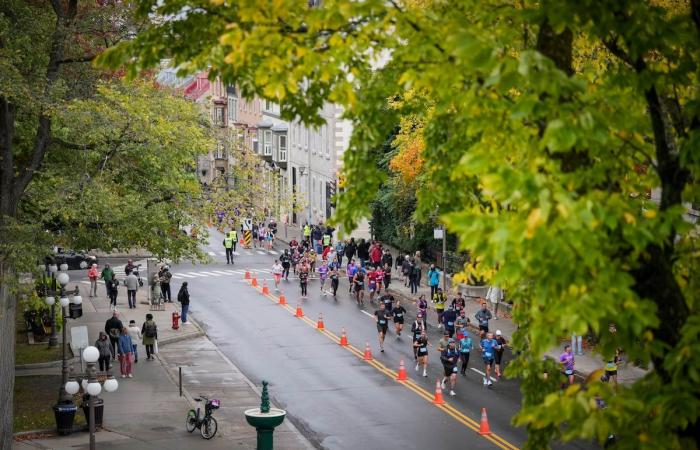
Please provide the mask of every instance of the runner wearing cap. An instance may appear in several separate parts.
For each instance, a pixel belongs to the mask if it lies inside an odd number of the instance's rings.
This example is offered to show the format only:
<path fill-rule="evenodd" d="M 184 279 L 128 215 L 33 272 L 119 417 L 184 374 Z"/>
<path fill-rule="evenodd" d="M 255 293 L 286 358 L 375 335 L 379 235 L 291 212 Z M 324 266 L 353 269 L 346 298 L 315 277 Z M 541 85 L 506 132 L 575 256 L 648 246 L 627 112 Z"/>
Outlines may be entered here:
<path fill-rule="evenodd" d="M 454 391 L 456 380 L 457 370 L 458 372 L 457 364 L 459 360 L 459 352 L 456 348 L 456 344 L 453 338 L 449 338 L 447 348 L 441 352 L 441 360 L 444 370 L 444 376 L 442 382 L 442 387 L 444 390 L 448 377 L 450 381 L 450 395 L 452 396 L 456 395 Z"/>
<path fill-rule="evenodd" d="M 384 303 L 380 303 L 380 309 L 374 313 L 377 326 L 379 342 L 380 350 L 382 352 L 384 352 L 384 341 L 388 328 L 388 322 L 391 317 L 391 313 L 385 309 Z"/>
<path fill-rule="evenodd" d="M 457 317 L 457 313 L 451 304 L 445 311 L 442 315 L 442 322 L 451 339 L 454 335 L 455 331 L 455 324 Z"/>
<path fill-rule="evenodd" d="M 496 330 L 496 335 L 495 339 L 498 344 L 498 346 L 495 351 L 495 370 L 496 378 L 500 378 L 501 374 L 501 363 L 502 357 L 504 353 L 505 347 L 507 343 L 506 339 L 502 335 L 501 330 Z"/>

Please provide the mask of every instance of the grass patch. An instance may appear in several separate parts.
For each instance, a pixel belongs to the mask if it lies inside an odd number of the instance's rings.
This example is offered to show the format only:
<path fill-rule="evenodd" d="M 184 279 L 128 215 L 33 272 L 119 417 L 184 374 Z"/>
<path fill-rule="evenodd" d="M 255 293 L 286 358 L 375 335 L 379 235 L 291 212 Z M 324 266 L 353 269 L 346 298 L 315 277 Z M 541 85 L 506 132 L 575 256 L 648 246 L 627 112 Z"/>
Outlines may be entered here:
<path fill-rule="evenodd" d="M 52 406 L 56 403 L 61 379 L 61 375 L 47 375 L 45 376 L 21 376 L 15 378 L 14 401 L 14 422 L 13 426 L 14 432 L 30 431 L 40 429 L 51 429 L 56 427 Z M 75 415 L 75 426 L 80 427 L 86 424 L 81 409 Z M 77 398 L 73 400 L 80 406 Z"/>
<path fill-rule="evenodd" d="M 27 332 L 22 314 L 19 307 L 17 308 L 16 317 L 16 331 L 15 364 L 18 365 L 57 361 L 62 359 L 62 349 L 60 343 L 53 348 L 48 348 L 48 340 L 46 343 L 30 345 L 27 338 Z M 67 347 L 67 357 L 72 359 L 72 352 Z"/>

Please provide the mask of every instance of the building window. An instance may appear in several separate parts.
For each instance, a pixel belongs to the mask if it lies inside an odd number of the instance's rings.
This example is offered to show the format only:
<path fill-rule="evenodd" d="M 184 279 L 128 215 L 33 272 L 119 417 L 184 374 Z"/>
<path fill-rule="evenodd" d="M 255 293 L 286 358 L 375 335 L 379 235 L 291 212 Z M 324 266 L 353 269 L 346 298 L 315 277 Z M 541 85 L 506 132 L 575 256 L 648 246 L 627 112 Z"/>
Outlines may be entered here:
<path fill-rule="evenodd" d="M 262 153 L 266 156 L 271 156 L 272 154 L 272 134 L 271 130 L 265 130 L 264 133 L 264 153 Z"/>
<path fill-rule="evenodd" d="M 225 111 L 223 107 L 215 107 L 214 110 L 214 121 L 216 125 L 223 127 L 226 125 L 225 118 Z"/>
<path fill-rule="evenodd" d="M 265 100 L 265 110 L 268 111 L 272 111 L 273 103 L 271 101 L 267 100 Z"/>
<path fill-rule="evenodd" d="M 218 159 L 223 159 L 225 154 L 224 147 L 222 143 L 221 142 L 217 142 L 215 153 L 215 158 Z"/>
<path fill-rule="evenodd" d="M 285 135 L 279 135 L 278 140 L 278 161 L 282 162 L 286 162 L 287 160 L 287 136 Z"/>

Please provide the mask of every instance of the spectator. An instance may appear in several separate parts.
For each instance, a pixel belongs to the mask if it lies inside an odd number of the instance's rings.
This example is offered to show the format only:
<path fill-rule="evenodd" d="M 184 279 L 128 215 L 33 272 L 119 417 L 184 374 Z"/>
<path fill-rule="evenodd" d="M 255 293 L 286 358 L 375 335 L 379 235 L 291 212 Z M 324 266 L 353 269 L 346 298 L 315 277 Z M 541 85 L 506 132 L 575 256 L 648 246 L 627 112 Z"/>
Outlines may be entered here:
<path fill-rule="evenodd" d="M 153 319 L 153 315 L 149 313 L 146 316 L 146 320 L 143 324 L 141 329 L 142 335 L 142 342 L 146 349 L 147 360 L 152 360 L 155 353 L 155 348 L 154 347 L 157 343 L 158 334 L 157 333 L 157 326 Z"/>
<path fill-rule="evenodd" d="M 112 281 L 108 294 L 110 301 L 110 306 L 112 310 L 117 311 L 117 299 L 118 295 L 119 281 L 114 274 Z"/>
<path fill-rule="evenodd" d="M 128 330 L 125 326 L 118 338 L 118 349 L 120 365 L 120 369 L 122 378 L 129 377 L 129 378 L 133 377 L 132 361 L 133 349 L 133 343 Z"/>
<path fill-rule="evenodd" d="M 161 269 L 158 275 L 159 276 L 161 291 L 163 298 L 164 302 L 172 302 L 171 294 L 170 283 L 172 276 L 167 265 L 164 265 Z"/>
<path fill-rule="evenodd" d="M 100 275 L 97 269 L 97 264 L 93 263 L 91 267 L 88 271 L 88 277 L 90 281 L 91 286 L 90 287 L 90 292 L 89 297 L 96 297 L 97 293 L 97 280 Z"/>
<path fill-rule="evenodd" d="M 119 313 L 116 311 L 114 311 L 111 318 L 106 321 L 104 331 L 109 337 L 112 348 L 112 358 L 116 360 L 117 348 L 117 342 L 118 342 L 120 333 L 123 327 L 123 325 L 119 317 Z"/>
<path fill-rule="evenodd" d="M 114 272 L 111 268 L 110 264 L 107 263 L 101 273 L 100 278 L 104 280 L 106 289 L 106 293 L 109 298 L 110 296 L 112 284 L 114 277 Z"/>
<path fill-rule="evenodd" d="M 95 342 L 95 346 L 99 352 L 99 367 L 100 371 L 106 371 L 110 370 L 110 359 L 115 359 L 114 349 L 106 333 L 100 330 L 99 337 Z"/>
<path fill-rule="evenodd" d="M 439 285 L 441 272 L 436 268 L 434 264 L 431 264 L 428 274 L 429 285 L 431 290 L 430 295 L 432 299 L 437 292 Z"/>
<path fill-rule="evenodd" d="M 183 325 L 189 325 L 187 318 L 190 302 L 190 296 L 188 290 L 188 282 L 183 282 L 177 296 L 178 301 L 181 303 L 181 316 Z"/>
<path fill-rule="evenodd" d="M 132 347 L 134 360 L 134 364 L 138 362 L 138 343 L 141 342 L 142 336 L 140 328 L 136 326 L 135 320 L 130 320 L 129 325 L 128 331 L 132 341 Z"/>
<path fill-rule="evenodd" d="M 132 309 L 136 308 L 136 294 L 138 287 L 138 277 L 134 274 L 133 270 L 126 276 L 126 282 L 128 301 L 129 308 Z"/>

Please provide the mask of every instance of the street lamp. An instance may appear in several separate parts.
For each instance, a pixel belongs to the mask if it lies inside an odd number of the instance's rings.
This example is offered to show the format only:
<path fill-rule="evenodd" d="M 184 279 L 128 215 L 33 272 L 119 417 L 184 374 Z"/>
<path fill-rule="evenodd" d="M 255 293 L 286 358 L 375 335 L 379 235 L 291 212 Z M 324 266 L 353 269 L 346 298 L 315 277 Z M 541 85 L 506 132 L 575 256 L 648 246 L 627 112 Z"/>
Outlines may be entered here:
<path fill-rule="evenodd" d="M 82 358 L 87 364 L 86 372 L 80 384 L 74 379 L 67 381 L 64 387 L 66 392 L 72 395 L 77 394 L 81 386 L 88 397 L 88 405 L 89 411 L 88 416 L 90 439 L 90 450 L 95 450 L 96 446 L 95 439 L 96 422 L 95 411 L 95 407 L 99 399 L 98 397 L 102 390 L 102 385 L 97 377 L 97 373 L 96 364 L 99 358 L 99 350 L 93 346 L 89 346 L 83 350 Z M 118 388 L 118 381 L 108 372 L 108 377 L 104 382 L 104 390 L 107 392 L 115 392 Z"/>

